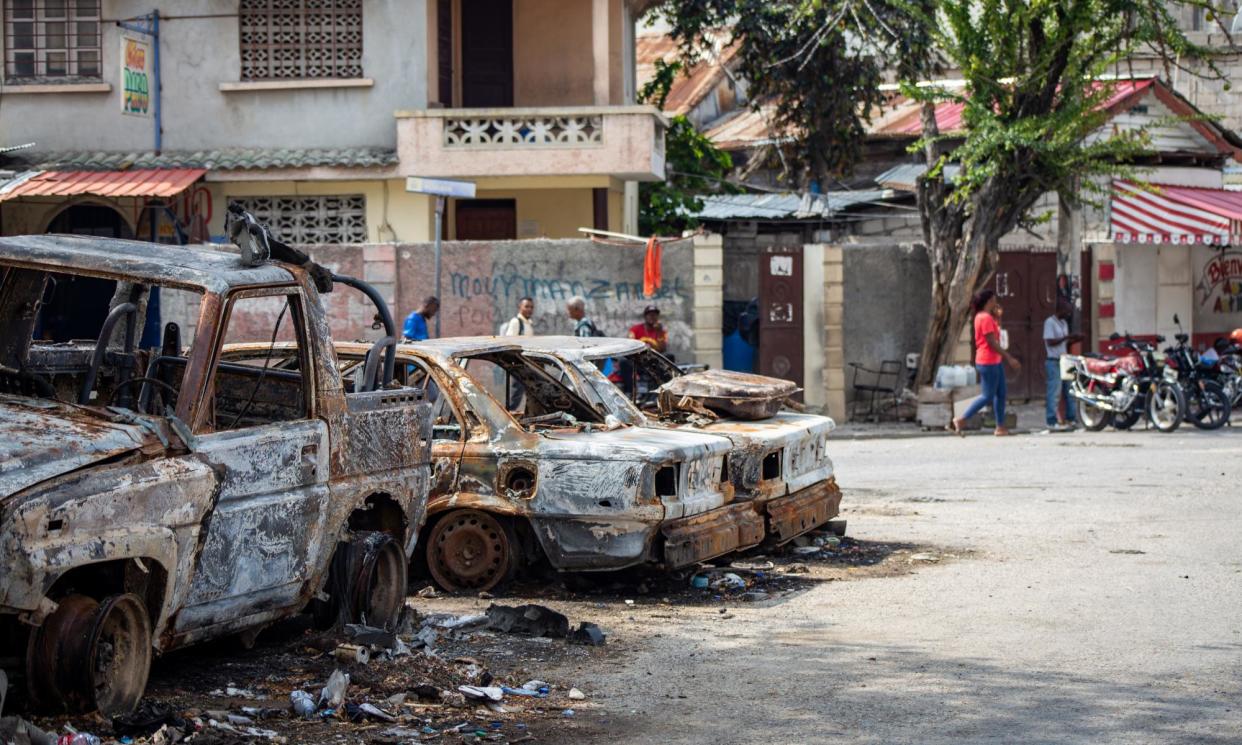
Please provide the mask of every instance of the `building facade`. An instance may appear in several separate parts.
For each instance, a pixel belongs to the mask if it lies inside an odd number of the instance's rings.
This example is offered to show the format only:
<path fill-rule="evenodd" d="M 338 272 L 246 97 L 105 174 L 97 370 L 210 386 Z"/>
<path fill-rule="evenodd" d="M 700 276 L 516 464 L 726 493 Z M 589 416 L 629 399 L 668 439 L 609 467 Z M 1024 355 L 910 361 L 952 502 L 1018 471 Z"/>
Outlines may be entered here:
<path fill-rule="evenodd" d="M 311 244 L 422 241 L 432 238 L 434 198 L 405 191 L 409 176 L 473 180 L 477 198 L 449 201 L 444 225 L 447 239 L 574 238 L 580 226 L 620 230 L 636 225 L 637 181 L 664 178 L 663 117 L 653 109 L 634 105 L 634 20 L 646 7 L 635 0 L 184 0 L 152 3 L 129 0 L 3 0 L 3 85 L 0 89 L 0 148 L 19 146 L 0 156 L 0 233 L 85 232 L 156 238 L 170 242 L 223 240 L 225 207 L 239 201 L 291 242 Z M 158 11 L 158 42 L 138 26 L 154 30 L 151 10 Z"/>

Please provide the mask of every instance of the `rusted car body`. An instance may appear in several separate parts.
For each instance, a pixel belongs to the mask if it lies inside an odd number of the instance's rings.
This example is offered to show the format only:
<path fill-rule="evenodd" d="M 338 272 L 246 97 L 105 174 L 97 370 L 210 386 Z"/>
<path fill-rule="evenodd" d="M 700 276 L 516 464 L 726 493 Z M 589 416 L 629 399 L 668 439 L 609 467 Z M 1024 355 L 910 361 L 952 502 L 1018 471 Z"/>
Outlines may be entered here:
<path fill-rule="evenodd" d="M 315 287 L 302 267 L 271 262 L 245 268 L 233 252 L 64 235 L 0 238 L 0 645 L 12 681 L 23 681 L 35 708 L 130 710 L 142 695 L 152 654 L 236 632 L 248 634 L 314 604 L 322 616 L 391 623 L 403 604 L 406 568 L 425 515 L 430 469 L 430 407 L 416 389 L 353 391 L 340 377 L 326 319 Z M 32 339 L 43 320 L 40 307 L 86 282 L 116 282 L 110 312 L 98 339 L 52 343 Z M 275 324 L 299 361 L 295 371 L 220 361 L 219 350 L 236 328 L 234 310 L 251 302 L 282 308 Z M 197 298 L 200 314 L 187 350 L 174 323 L 165 327 L 160 347 L 139 350 L 137 340 L 152 288 Z"/>
<path fill-rule="evenodd" d="M 620 420 L 638 426 L 702 432 L 727 437 L 734 445 L 730 455 L 731 477 L 737 500 L 753 502 L 766 517 L 768 538 L 774 543 L 784 543 L 828 521 L 838 514 L 841 496 L 827 448 L 827 437 L 836 425 L 827 417 L 782 410 L 765 419 L 749 420 L 659 411 L 658 392 L 674 380 L 678 391 L 702 393 L 698 400 L 710 407 L 713 399 L 727 399 L 731 389 L 738 398 L 754 397 L 755 391 L 785 391 L 774 380 L 717 370 L 685 374 L 673 363 L 638 340 L 564 337 L 530 337 L 519 340 L 528 357 L 537 360 L 599 408 Z M 760 410 L 745 399 L 736 405 L 749 412 Z M 617 382 L 604 374 L 601 366 L 608 366 Z"/>
<path fill-rule="evenodd" d="M 764 537 L 764 521 L 751 504 L 733 502 L 733 488 L 727 476 L 728 439 L 687 431 L 666 431 L 630 426 L 600 412 L 524 357 L 512 339 L 491 337 L 435 340 L 398 346 L 397 378 L 426 389 L 435 400 L 433 447 L 435 471 L 421 558 L 435 583 L 451 591 L 488 589 L 508 578 L 524 564 L 544 559 L 559 571 L 615 570 L 644 563 L 674 569 L 758 544 Z M 337 355 L 351 376 L 361 368 L 368 350 L 364 344 L 337 343 Z M 519 382 L 525 394 L 520 404 L 506 407 L 508 381 Z M 257 351 L 239 346 L 226 351 L 234 359 L 252 358 Z"/>

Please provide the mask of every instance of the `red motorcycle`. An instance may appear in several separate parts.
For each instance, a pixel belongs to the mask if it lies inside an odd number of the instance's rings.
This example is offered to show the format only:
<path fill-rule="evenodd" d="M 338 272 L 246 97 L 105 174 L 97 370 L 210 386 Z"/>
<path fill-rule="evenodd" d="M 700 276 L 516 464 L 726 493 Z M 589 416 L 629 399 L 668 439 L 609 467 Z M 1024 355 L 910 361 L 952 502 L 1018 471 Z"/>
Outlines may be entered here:
<path fill-rule="evenodd" d="M 1177 370 L 1161 365 L 1154 345 L 1114 333 L 1110 338 L 1127 352 L 1115 358 L 1103 358 L 1080 355 L 1062 355 L 1061 360 L 1061 378 L 1069 382 L 1070 394 L 1077 399 L 1078 418 L 1085 430 L 1098 431 L 1111 424 L 1117 429 L 1130 429 L 1144 414 L 1156 429 L 1162 432 L 1172 432 L 1178 428 L 1185 416 L 1187 404 L 1178 381 Z M 1157 336 L 1157 342 L 1163 341 L 1163 337 Z"/>

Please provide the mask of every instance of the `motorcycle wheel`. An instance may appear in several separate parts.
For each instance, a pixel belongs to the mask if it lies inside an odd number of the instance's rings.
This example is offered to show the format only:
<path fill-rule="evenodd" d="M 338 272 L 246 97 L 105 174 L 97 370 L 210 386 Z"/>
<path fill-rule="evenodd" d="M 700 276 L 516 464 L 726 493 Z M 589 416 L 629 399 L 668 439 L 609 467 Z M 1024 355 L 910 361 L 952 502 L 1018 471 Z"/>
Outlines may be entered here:
<path fill-rule="evenodd" d="M 1187 407 L 1186 418 L 1197 428 L 1204 430 L 1213 430 L 1221 428 L 1231 419 L 1232 407 L 1223 387 L 1214 380 L 1201 380 L 1190 385 L 1185 393 Z"/>
<path fill-rule="evenodd" d="M 1080 398 L 1077 402 L 1077 414 L 1079 422 L 1083 428 L 1089 431 L 1100 431 L 1107 427 L 1113 419 L 1112 413 L 1093 405 Z"/>
<path fill-rule="evenodd" d="M 1167 381 L 1160 381 L 1148 393 L 1146 399 L 1146 412 L 1149 420 L 1156 429 L 1162 432 L 1169 433 L 1175 431 L 1180 425 L 1185 416 L 1186 408 L 1186 399 L 1179 386 Z"/>

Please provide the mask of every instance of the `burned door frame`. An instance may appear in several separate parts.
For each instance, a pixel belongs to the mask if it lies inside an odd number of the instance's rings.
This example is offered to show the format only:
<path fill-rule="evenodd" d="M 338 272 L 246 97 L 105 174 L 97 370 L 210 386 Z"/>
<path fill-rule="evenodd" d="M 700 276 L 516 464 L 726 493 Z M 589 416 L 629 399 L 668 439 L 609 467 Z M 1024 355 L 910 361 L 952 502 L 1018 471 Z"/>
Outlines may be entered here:
<path fill-rule="evenodd" d="M 310 345 L 304 298 L 298 287 L 285 287 L 239 290 L 226 296 L 219 325 L 202 336 L 213 339 L 211 363 L 200 389 L 192 427 L 196 439 L 190 457 L 213 468 L 218 478 L 215 496 L 205 515 L 201 548 L 188 583 L 184 606 L 176 620 L 176 632 L 200 639 L 214 636 L 213 630 L 235 628 L 239 619 L 254 615 L 267 615 L 303 603 L 307 595 L 305 585 L 313 572 L 311 558 L 317 555 L 328 530 L 330 437 L 327 423 L 317 416 L 315 367 L 309 363 Z M 218 431 L 208 431 L 208 408 L 213 406 L 215 380 L 235 303 L 254 297 L 285 297 L 290 304 L 303 380 L 304 416 L 300 419 Z"/>
<path fill-rule="evenodd" d="M 801 387 L 805 384 L 804 288 L 803 253 L 801 247 L 772 247 L 761 252 L 759 256 L 759 329 L 758 370 L 759 374 L 791 380 Z"/>

